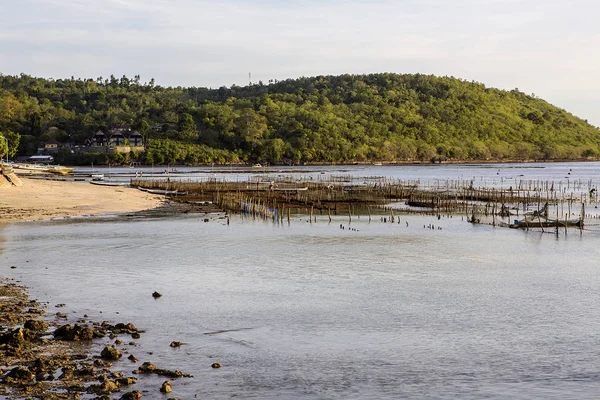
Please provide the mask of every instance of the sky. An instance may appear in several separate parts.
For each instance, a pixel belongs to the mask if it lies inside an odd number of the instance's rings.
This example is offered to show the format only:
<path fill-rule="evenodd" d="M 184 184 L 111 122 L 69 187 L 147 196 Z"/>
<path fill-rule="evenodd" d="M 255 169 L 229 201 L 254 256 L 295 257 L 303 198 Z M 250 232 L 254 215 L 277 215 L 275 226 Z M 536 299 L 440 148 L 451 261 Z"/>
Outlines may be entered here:
<path fill-rule="evenodd" d="M 140 75 L 143 83 L 153 78 L 160 86 L 181 86 L 216 87 L 248 84 L 250 72 L 253 82 L 323 75 L 375 73 L 381 72 L 434 74 L 481 82 L 487 86 L 533 94 L 600 127 L 600 3 L 596 0 L 353 0 L 289 1 L 257 0 L 3 0 L 0 15 L 0 73 L 7 75 L 25 74 L 49 78 L 89 78 Z"/>

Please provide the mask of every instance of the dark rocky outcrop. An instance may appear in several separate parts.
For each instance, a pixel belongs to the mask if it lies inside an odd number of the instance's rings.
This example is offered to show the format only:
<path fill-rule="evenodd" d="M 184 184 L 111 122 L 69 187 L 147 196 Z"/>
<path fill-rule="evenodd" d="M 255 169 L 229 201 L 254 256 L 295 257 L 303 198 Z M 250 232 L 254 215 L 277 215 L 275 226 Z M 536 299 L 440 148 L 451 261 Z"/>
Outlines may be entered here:
<path fill-rule="evenodd" d="M 55 330 L 53 334 L 55 338 L 60 340 L 79 341 L 88 341 L 98 336 L 94 328 L 90 328 L 89 326 L 76 324 L 72 327 L 70 324 L 66 324 L 59 327 Z"/>
<path fill-rule="evenodd" d="M 171 378 L 175 379 L 182 377 L 194 377 L 190 374 L 186 374 L 181 371 L 177 370 L 170 370 L 157 368 L 155 365 L 150 362 L 145 362 L 136 370 L 132 372 L 135 374 L 154 374 Z"/>
<path fill-rule="evenodd" d="M 133 390 L 135 391 L 128 392 L 122 395 L 120 399 L 123 400 L 138 400 L 142 398 L 142 393 L 139 391 L 137 390 Z"/>
<path fill-rule="evenodd" d="M 135 371 L 139 371 L 136 373 L 153 373 L 157 368 L 153 363 L 149 362 L 145 362 Z"/>
<path fill-rule="evenodd" d="M 30 319 L 25 322 L 24 327 L 25 328 L 35 332 L 45 332 L 48 328 L 48 323 L 47 323 L 43 321 Z"/>
<path fill-rule="evenodd" d="M 10 383 L 25 384 L 30 383 L 34 381 L 35 375 L 29 368 L 22 366 L 17 366 L 8 372 L 6 376 L 3 381 L 6 383 Z"/>
<path fill-rule="evenodd" d="M 120 385 L 118 386 L 129 386 L 134 384 L 137 382 L 137 378 L 133 377 L 124 377 L 116 379 L 116 383 Z"/>
<path fill-rule="evenodd" d="M 88 389 L 89 394 L 90 393 L 101 394 L 109 394 L 119 390 L 119 386 L 116 382 L 106 379 L 108 380 L 105 380 L 99 384 L 95 385 L 91 385 Z"/>
<path fill-rule="evenodd" d="M 116 348 L 111 346 L 105 346 L 100 355 L 102 359 L 111 360 L 118 360 L 122 355 L 120 351 Z"/>
<path fill-rule="evenodd" d="M 25 352 L 30 352 L 34 342 L 39 341 L 39 334 L 26 328 L 16 328 L 1 335 L 0 336 L 0 360 L 4 357 L 15 357 L 19 358 L 23 357 Z"/>
<path fill-rule="evenodd" d="M 131 323 L 119 323 L 112 325 L 106 321 L 101 323 L 80 319 L 71 324 L 57 323 L 57 319 L 53 318 L 54 326 L 61 325 L 52 331 L 49 323 L 35 319 L 44 313 L 37 301 L 28 299 L 24 288 L 0 280 L 0 296 L 3 300 L 0 304 L 0 397 L 53 400 L 73 398 L 117 399 L 142 399 L 142 392 L 138 390 L 130 391 L 116 397 L 115 392 L 124 391 L 138 382 L 134 376 L 126 377 L 123 372 L 111 372 L 112 362 L 122 358 L 121 351 L 106 341 L 100 357 L 93 357 L 90 353 L 92 340 L 114 334 L 117 344 L 122 345 L 128 341 L 116 339 L 117 335 L 124 334 L 140 337 L 141 330 Z M 190 376 L 179 371 L 161 369 L 150 363 L 145 363 L 138 373 L 150 373 L 175 379 L 179 377 Z M 138 361 L 135 356 L 129 355 L 129 359 L 134 362 Z M 44 336 L 50 331 L 50 336 Z"/>
<path fill-rule="evenodd" d="M 166 381 L 161 385 L 160 392 L 164 393 L 168 393 L 172 392 L 172 385 L 170 381 Z"/>

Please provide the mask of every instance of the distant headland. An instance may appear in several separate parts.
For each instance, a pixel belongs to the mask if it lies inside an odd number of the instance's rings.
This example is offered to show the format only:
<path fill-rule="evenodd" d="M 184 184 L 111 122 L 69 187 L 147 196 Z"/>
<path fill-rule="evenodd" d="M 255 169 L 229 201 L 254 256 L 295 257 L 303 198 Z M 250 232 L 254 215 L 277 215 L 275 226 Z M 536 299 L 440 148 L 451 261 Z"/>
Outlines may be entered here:
<path fill-rule="evenodd" d="M 431 75 L 383 73 L 364 75 L 319 76 L 213 89 L 193 87 L 164 87 L 135 78 L 45 79 L 24 75 L 16 76 L 0 75 L 0 154 L 15 159 L 26 159 L 33 155 L 50 155 L 57 163 L 69 165 L 138 164 L 274 164 L 285 165 L 330 163 L 429 162 L 595 160 L 600 157 L 600 129 L 543 100 L 515 89 L 510 91 L 489 88 L 481 83 Z"/>

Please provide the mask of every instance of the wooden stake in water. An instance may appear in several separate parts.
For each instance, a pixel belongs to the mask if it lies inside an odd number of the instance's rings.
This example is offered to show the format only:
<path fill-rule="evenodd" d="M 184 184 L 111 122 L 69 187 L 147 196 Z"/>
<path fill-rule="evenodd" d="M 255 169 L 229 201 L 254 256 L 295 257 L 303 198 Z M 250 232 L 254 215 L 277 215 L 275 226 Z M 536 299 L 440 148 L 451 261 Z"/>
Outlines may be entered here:
<path fill-rule="evenodd" d="M 558 207 L 558 203 L 556 203 L 556 230 L 555 232 L 557 238 L 559 235 L 559 216 Z"/>
<path fill-rule="evenodd" d="M 583 229 L 584 225 L 585 211 L 585 203 L 582 203 L 581 213 L 580 222 L 580 234 L 582 234 Z"/>

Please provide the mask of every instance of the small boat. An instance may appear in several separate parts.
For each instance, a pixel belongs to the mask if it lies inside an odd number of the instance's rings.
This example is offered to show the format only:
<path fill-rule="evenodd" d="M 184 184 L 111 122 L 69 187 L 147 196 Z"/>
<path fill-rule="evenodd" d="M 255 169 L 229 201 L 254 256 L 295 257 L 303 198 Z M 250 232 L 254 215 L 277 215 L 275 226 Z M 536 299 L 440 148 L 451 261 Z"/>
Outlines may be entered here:
<path fill-rule="evenodd" d="M 282 187 L 275 187 L 271 189 L 274 191 L 290 192 L 299 191 L 307 191 L 308 189 L 308 187 L 288 187 L 290 188 Z"/>
<path fill-rule="evenodd" d="M 62 175 L 66 175 L 72 172 L 73 172 L 73 168 L 66 167 L 60 166 L 51 166 L 48 168 L 48 172 L 55 174 Z"/>
<path fill-rule="evenodd" d="M 143 189 L 139 189 L 152 194 L 163 195 L 172 195 L 176 196 L 181 195 L 185 195 L 188 193 L 186 192 L 181 192 L 176 190 L 172 190 L 152 189 Z"/>
<path fill-rule="evenodd" d="M 262 168 L 263 166 L 259 163 L 252 165 L 252 168 Z"/>
<path fill-rule="evenodd" d="M 43 173 L 48 172 L 48 167 L 46 166 L 34 164 L 22 164 L 18 163 L 13 165 L 13 168 L 16 169 L 20 171 L 26 171 L 32 173 L 32 172 Z"/>
<path fill-rule="evenodd" d="M 66 167 L 55 165 L 49 165 L 27 164 L 13 164 L 13 167 L 16 169 L 33 173 L 49 173 L 61 175 L 66 175 L 72 172 L 73 168 Z"/>
<path fill-rule="evenodd" d="M 112 187 L 119 186 L 125 186 L 125 183 L 119 182 L 110 182 L 99 180 L 92 180 L 88 182 L 91 184 L 103 186 L 114 186 Z"/>
<path fill-rule="evenodd" d="M 104 179 L 104 174 L 90 174 L 92 181 L 103 181 Z"/>
<path fill-rule="evenodd" d="M 518 228 L 522 229 L 537 228 L 554 228 L 577 227 L 582 227 L 584 222 L 580 219 L 562 220 L 554 220 L 543 218 L 536 219 L 530 219 L 514 220 L 514 223 L 509 225 L 510 228 Z"/>

